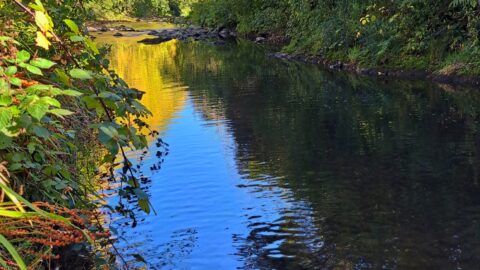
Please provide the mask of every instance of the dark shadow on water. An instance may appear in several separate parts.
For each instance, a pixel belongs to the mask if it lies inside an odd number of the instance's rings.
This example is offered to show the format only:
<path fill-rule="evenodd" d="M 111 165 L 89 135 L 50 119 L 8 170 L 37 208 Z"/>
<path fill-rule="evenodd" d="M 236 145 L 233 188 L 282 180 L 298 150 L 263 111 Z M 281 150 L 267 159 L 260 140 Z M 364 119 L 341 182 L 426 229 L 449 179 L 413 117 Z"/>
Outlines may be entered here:
<path fill-rule="evenodd" d="M 157 45 L 128 45 L 118 55 L 125 58 L 119 65 L 134 78 L 136 73 L 128 70 L 128 63 L 148 74 L 156 74 L 147 80 L 135 77 L 141 89 L 147 87 L 147 103 L 154 111 L 171 147 L 159 177 L 146 173 L 152 180 L 149 192 L 160 211 L 159 216 L 146 216 L 137 231 L 125 231 L 123 236 L 135 244 L 136 249 L 143 251 L 155 269 L 205 269 L 209 266 L 228 261 L 228 265 L 218 269 L 477 269 L 480 262 L 480 190 L 479 182 L 480 155 L 480 95 L 477 89 L 455 90 L 448 86 L 417 82 L 375 80 L 322 70 L 315 66 L 268 58 L 264 49 L 246 42 L 217 47 L 204 43 L 170 42 Z M 210 235 L 227 236 L 235 251 L 224 251 L 208 244 L 216 239 Z M 153 164 L 151 160 L 145 160 L 144 173 Z M 220 151 L 212 146 L 224 146 Z M 145 61 L 153 64 L 143 67 Z"/>
<path fill-rule="evenodd" d="M 241 256 L 245 257 L 245 268 L 278 269 L 434 269 L 475 269 L 480 263 L 480 188 L 478 184 L 480 140 L 479 118 L 480 96 L 477 89 L 452 90 L 450 86 L 440 86 L 427 83 L 374 80 L 325 71 L 313 66 L 265 58 L 265 52 L 248 44 L 240 44 L 235 48 L 219 48 L 183 43 L 178 45 L 180 52 L 175 59 L 183 82 L 190 86 L 190 93 L 198 110 L 206 117 L 221 115 L 227 120 L 237 147 L 236 157 L 239 168 L 248 179 L 257 180 L 259 175 L 282 177 L 275 184 L 292 192 L 287 199 L 308 202 L 307 210 L 297 207 L 276 224 L 255 224 L 247 238 L 233 236 Z M 254 189 L 246 183 L 240 188 Z"/>

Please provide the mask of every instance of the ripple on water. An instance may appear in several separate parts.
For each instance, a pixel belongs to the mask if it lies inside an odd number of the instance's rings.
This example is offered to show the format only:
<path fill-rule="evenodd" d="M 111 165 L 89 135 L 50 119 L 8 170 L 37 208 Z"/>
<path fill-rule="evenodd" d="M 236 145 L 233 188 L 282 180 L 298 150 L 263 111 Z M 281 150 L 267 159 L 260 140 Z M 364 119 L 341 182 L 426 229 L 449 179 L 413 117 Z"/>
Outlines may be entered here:
<path fill-rule="evenodd" d="M 119 245 L 126 254 L 138 253 L 147 258 L 151 269 L 473 269 L 479 265 L 480 191 L 479 185 L 480 151 L 479 119 L 480 95 L 474 91 L 445 92 L 431 85 L 422 83 L 386 82 L 355 78 L 325 71 L 309 65 L 289 63 L 267 58 L 263 50 L 247 43 L 217 47 L 201 43 L 182 43 L 173 41 L 153 46 L 125 42 L 114 46 L 111 55 L 113 66 L 130 84 L 145 91 L 144 104 L 151 108 L 154 116 L 150 124 L 159 129 L 170 150 L 160 170 L 148 170 L 159 162 L 154 155 L 147 155 L 139 165 L 157 215 L 140 214 L 136 228 L 118 227 L 129 220 L 118 218 L 112 220 L 119 230 Z M 151 146 L 153 152 L 160 150 L 152 139 Z M 132 158 L 142 157 L 140 152 L 130 152 Z"/>

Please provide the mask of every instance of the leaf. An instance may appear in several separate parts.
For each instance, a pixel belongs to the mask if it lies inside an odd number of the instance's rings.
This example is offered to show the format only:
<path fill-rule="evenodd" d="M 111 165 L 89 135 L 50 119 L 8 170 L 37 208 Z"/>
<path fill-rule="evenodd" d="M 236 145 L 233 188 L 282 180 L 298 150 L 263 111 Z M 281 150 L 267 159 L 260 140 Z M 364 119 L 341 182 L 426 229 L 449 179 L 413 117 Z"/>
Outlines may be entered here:
<path fill-rule="evenodd" d="M 12 97 L 9 95 L 4 95 L 0 96 L 0 106 L 7 106 L 11 104 L 12 102 Z"/>
<path fill-rule="evenodd" d="M 145 213 L 150 214 L 150 208 L 148 199 L 139 199 L 138 202 L 139 207 L 145 212 Z"/>
<path fill-rule="evenodd" d="M 35 102 L 29 106 L 27 108 L 28 113 L 35 118 L 40 121 L 43 117 L 48 111 L 49 109 L 49 105 L 43 102 L 38 101 L 36 102 Z"/>
<path fill-rule="evenodd" d="M 70 111 L 65 109 L 51 109 L 49 112 L 61 118 L 63 118 L 63 116 L 66 116 L 71 115 L 74 113 Z"/>
<path fill-rule="evenodd" d="M 45 104 L 53 106 L 58 108 L 59 107 L 61 106 L 60 102 L 56 99 L 51 97 L 45 96 L 40 98 L 39 102 L 45 103 Z"/>
<path fill-rule="evenodd" d="M 27 267 L 25 263 L 11 243 L 1 234 L 0 235 L 0 242 L 10 254 L 13 258 L 21 270 L 27 270 Z"/>
<path fill-rule="evenodd" d="M 49 85 L 39 84 L 35 84 L 25 89 L 29 94 L 33 94 L 44 91 L 48 90 L 52 87 Z"/>
<path fill-rule="evenodd" d="M 17 63 L 18 62 L 25 62 L 29 60 L 30 58 L 30 53 L 24 50 L 23 50 L 19 52 L 18 52 L 16 56 Z"/>
<path fill-rule="evenodd" d="M 61 82 L 66 85 L 70 86 L 71 84 L 70 79 L 67 74 L 66 74 L 64 70 L 60 69 L 56 68 L 58 69 L 55 69 L 55 73 L 57 76 L 60 82 Z"/>
<path fill-rule="evenodd" d="M 6 149 L 8 147 L 12 146 L 12 142 L 13 142 L 12 138 L 8 136 L 2 132 L 0 130 L 0 149 Z"/>
<path fill-rule="evenodd" d="M 20 87 L 22 83 L 21 79 L 17 78 L 10 78 L 9 82 L 13 85 L 18 86 L 16 87 Z"/>
<path fill-rule="evenodd" d="M 92 79 L 92 77 L 89 71 L 83 70 L 84 69 L 79 69 L 75 68 L 75 69 L 70 70 L 69 74 L 74 78 L 82 80 L 85 80 Z"/>
<path fill-rule="evenodd" d="M 13 117 L 13 115 L 10 109 L 8 108 L 0 108 L 0 129 L 3 129 L 8 127 L 11 125 L 11 121 Z"/>
<path fill-rule="evenodd" d="M 42 58 L 37 58 L 30 61 L 30 64 L 42 69 L 48 69 L 55 65 L 56 63 L 52 61 Z"/>
<path fill-rule="evenodd" d="M 6 80 L 0 78 L 0 91 L 3 92 L 9 91 L 10 88 Z"/>
<path fill-rule="evenodd" d="M 35 10 L 41 11 L 45 11 L 43 4 L 40 2 L 42 1 L 36 0 L 35 1 L 36 4 L 30 3 L 29 6 L 30 7 Z"/>
<path fill-rule="evenodd" d="M 50 132 L 46 128 L 39 126 L 34 126 L 32 129 L 33 133 L 37 136 L 46 139 L 50 137 Z"/>
<path fill-rule="evenodd" d="M 84 94 L 80 92 L 75 90 L 69 89 L 65 90 L 64 90 L 59 94 L 63 95 L 68 96 L 78 97 L 83 95 Z"/>
<path fill-rule="evenodd" d="M 49 20 L 47 16 L 43 11 L 37 11 L 39 10 L 35 11 L 35 22 L 42 32 L 46 32 L 52 29 L 52 27 Z"/>
<path fill-rule="evenodd" d="M 33 74 L 40 75 L 40 76 L 44 74 L 42 72 L 39 68 L 29 64 L 22 63 L 20 66 L 26 68 L 27 70 L 28 71 Z"/>
<path fill-rule="evenodd" d="M 103 91 L 98 94 L 98 97 L 105 99 L 108 99 L 114 101 L 120 101 L 121 99 L 121 97 L 111 92 L 107 91 Z"/>
<path fill-rule="evenodd" d="M 95 44 L 90 38 L 86 37 L 85 38 L 85 43 L 88 48 L 96 55 L 99 54 L 99 51 L 96 45 Z"/>
<path fill-rule="evenodd" d="M 5 75 L 10 76 L 12 76 L 16 74 L 17 72 L 17 67 L 15 66 L 10 66 L 6 68 L 5 71 Z"/>
<path fill-rule="evenodd" d="M 48 50 L 51 43 L 45 36 L 41 31 L 37 31 L 37 35 L 35 41 L 36 41 L 36 45 L 45 49 L 46 50 Z"/>
<path fill-rule="evenodd" d="M 76 35 L 73 35 L 69 37 L 72 42 L 77 42 L 84 41 L 84 37 Z"/>
<path fill-rule="evenodd" d="M 102 126 L 99 127 L 100 132 L 100 136 L 103 137 L 102 141 L 106 141 L 114 139 L 119 135 L 117 131 L 114 127 L 102 125 Z"/>
<path fill-rule="evenodd" d="M 69 19 L 65 19 L 64 22 L 69 28 L 70 30 L 76 34 L 80 34 L 79 29 L 76 23 L 73 21 Z"/>
<path fill-rule="evenodd" d="M 84 102 L 88 109 L 95 109 L 101 107 L 101 103 L 94 97 L 90 96 L 86 96 L 82 97 L 82 99 L 83 103 Z"/>

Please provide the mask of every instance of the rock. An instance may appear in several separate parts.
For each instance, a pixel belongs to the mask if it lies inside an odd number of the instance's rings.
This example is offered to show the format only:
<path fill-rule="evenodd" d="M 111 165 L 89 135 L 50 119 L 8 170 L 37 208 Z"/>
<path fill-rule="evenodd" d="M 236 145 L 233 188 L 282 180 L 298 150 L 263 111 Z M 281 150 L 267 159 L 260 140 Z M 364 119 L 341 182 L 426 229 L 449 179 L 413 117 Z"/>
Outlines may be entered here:
<path fill-rule="evenodd" d="M 136 30 L 131 27 L 128 27 L 124 25 L 121 25 L 117 27 L 116 26 L 117 30 L 127 32 L 133 32 Z"/>
<path fill-rule="evenodd" d="M 266 39 L 265 37 L 258 36 L 260 37 L 258 37 L 255 39 L 255 43 L 263 43 L 267 40 Z"/>
<path fill-rule="evenodd" d="M 226 42 L 222 40 L 218 40 L 210 43 L 213 45 L 218 46 L 226 45 Z"/>
<path fill-rule="evenodd" d="M 272 53 L 268 55 L 275 58 L 284 59 L 288 59 L 289 55 L 285 53 L 281 53 L 280 52 L 276 53 Z"/>
<path fill-rule="evenodd" d="M 150 35 L 154 35 L 154 36 L 158 34 L 159 32 L 155 30 L 151 30 L 153 31 L 150 31 L 146 34 Z"/>
<path fill-rule="evenodd" d="M 115 37 L 121 37 L 124 35 L 122 33 L 118 32 L 113 35 Z"/>
<path fill-rule="evenodd" d="M 102 25 L 101 27 L 100 25 L 99 31 L 104 32 L 110 31 L 109 30 L 109 28 L 104 25 Z"/>
<path fill-rule="evenodd" d="M 330 69 L 342 69 L 343 67 L 343 63 L 338 61 L 338 62 L 331 64 L 329 66 Z"/>
<path fill-rule="evenodd" d="M 228 29 L 224 28 L 219 32 L 218 33 L 218 34 L 221 38 L 226 39 L 230 37 L 230 31 Z"/>
<path fill-rule="evenodd" d="M 90 32 L 97 32 L 100 30 L 96 28 L 97 27 L 87 26 L 87 31 Z"/>
<path fill-rule="evenodd" d="M 148 44 L 158 44 L 169 41 L 173 39 L 172 37 L 158 37 L 156 38 L 148 38 L 138 41 L 139 43 Z"/>

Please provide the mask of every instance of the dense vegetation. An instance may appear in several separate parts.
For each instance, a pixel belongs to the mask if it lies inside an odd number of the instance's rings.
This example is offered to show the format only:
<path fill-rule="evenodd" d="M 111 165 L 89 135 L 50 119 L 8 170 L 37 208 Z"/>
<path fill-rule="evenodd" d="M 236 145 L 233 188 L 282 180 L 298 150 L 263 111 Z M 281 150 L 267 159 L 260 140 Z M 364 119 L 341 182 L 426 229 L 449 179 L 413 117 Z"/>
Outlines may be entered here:
<path fill-rule="evenodd" d="M 109 61 L 105 59 L 106 49 L 97 47 L 90 37 L 86 35 L 82 24 L 87 15 L 81 0 L 63 1 L 61 5 L 52 0 L 25 2 L 14 0 L 0 2 L 0 269 L 18 268 L 23 269 L 49 269 L 59 263 L 68 248 L 74 248 L 76 254 L 82 249 L 92 260 L 84 263 L 110 264 L 115 262 L 115 256 L 109 256 L 112 245 L 109 235 L 100 222 L 102 218 L 97 209 L 99 181 L 122 183 L 121 196 L 134 199 L 145 212 L 150 212 L 150 204 L 147 195 L 141 188 L 134 169 L 125 154 L 125 149 L 146 149 L 148 136 L 157 136 L 156 131 L 151 130 L 143 120 L 151 114 L 139 101 L 142 93 L 130 87 L 109 68 Z M 121 204 L 109 206 L 112 210 L 131 216 L 133 211 Z"/>
<path fill-rule="evenodd" d="M 105 19 L 109 20 L 114 19 L 123 19 L 131 17 L 140 17 L 142 18 L 168 16 L 183 16 L 188 14 L 190 10 L 190 4 L 195 0 L 108 0 L 104 1 L 100 0 L 92 0 L 86 2 L 85 6 L 88 11 L 98 19 Z"/>
<path fill-rule="evenodd" d="M 274 34 L 288 37 L 290 43 L 283 49 L 287 52 L 313 55 L 329 60 L 338 60 L 353 63 L 363 67 L 376 67 L 422 69 L 448 74 L 475 75 L 480 73 L 480 49 L 479 42 L 480 20 L 480 7 L 477 0 L 405 0 L 393 1 L 389 0 L 349 1 L 317 0 L 303 1 L 281 0 L 205 0 L 193 4 L 191 17 L 196 23 L 211 26 L 225 26 L 235 28 L 241 33 L 253 32 Z"/>

